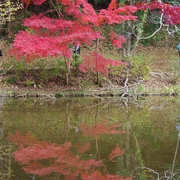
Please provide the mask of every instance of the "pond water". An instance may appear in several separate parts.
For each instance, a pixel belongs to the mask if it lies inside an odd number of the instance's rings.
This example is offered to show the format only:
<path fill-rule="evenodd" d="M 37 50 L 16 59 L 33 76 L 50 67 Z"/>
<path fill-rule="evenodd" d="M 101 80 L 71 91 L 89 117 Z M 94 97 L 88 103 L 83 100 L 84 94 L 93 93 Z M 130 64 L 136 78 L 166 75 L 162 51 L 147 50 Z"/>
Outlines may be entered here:
<path fill-rule="evenodd" d="M 0 106 L 1 110 L 0 115 L 0 179 L 26 180 L 31 179 L 36 179 L 71 180 L 75 179 L 82 180 L 106 180 L 122 180 L 136 179 L 140 180 L 153 179 L 180 179 L 180 150 L 178 150 L 180 134 L 178 135 L 180 128 L 180 99 L 172 97 L 149 97 L 133 102 L 125 103 L 118 98 L 70 98 L 50 99 L 46 98 L 38 99 L 1 99 Z"/>

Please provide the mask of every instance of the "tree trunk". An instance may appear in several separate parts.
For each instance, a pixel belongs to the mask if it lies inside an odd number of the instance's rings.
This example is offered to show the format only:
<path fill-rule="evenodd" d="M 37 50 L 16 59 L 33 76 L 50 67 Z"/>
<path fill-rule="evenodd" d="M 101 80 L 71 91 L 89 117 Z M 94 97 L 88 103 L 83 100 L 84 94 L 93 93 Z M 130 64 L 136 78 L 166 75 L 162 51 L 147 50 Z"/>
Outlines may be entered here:
<path fill-rule="evenodd" d="M 97 78 L 97 84 L 100 85 L 101 85 L 102 81 L 101 83 L 101 75 L 99 71 L 98 73 L 97 65 L 98 67 L 98 63 L 97 54 L 96 57 L 96 64 Z M 96 53 L 98 53 L 99 37 L 96 41 Z"/>
<path fill-rule="evenodd" d="M 66 68 L 66 85 L 70 84 L 69 83 L 70 67 L 70 59 L 68 59 L 64 57 Z"/>

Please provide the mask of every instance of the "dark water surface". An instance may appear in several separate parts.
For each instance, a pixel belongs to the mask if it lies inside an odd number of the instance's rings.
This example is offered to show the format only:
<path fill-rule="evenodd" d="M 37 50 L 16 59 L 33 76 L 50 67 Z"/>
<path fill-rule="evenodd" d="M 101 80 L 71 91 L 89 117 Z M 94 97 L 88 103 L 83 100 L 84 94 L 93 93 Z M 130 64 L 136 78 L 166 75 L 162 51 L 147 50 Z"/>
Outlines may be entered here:
<path fill-rule="evenodd" d="M 155 97 L 151 97 L 134 102 L 126 103 L 120 101 L 119 98 L 89 98 L 35 99 L 1 99 L 0 126 L 0 179 L 26 180 L 30 179 L 71 180 L 76 179 L 81 180 L 107 180 L 122 180 L 122 176 L 127 180 L 133 176 L 137 180 L 156 179 L 180 179 L 180 161 L 179 138 L 178 134 L 180 129 L 180 98 Z"/>

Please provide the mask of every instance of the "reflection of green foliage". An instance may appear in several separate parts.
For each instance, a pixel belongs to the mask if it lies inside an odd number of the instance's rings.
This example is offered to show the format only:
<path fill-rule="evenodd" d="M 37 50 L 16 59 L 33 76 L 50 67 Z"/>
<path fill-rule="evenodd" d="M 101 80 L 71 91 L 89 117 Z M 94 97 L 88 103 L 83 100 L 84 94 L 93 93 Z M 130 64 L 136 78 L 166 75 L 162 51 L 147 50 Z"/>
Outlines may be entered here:
<path fill-rule="evenodd" d="M 1 146 L 0 144 L 0 178 L 1 180 L 5 180 L 9 179 L 12 175 L 11 165 L 10 161 L 11 163 L 11 153 L 10 155 L 11 148 L 7 147 L 9 146 L 3 146 L 5 145 Z"/>

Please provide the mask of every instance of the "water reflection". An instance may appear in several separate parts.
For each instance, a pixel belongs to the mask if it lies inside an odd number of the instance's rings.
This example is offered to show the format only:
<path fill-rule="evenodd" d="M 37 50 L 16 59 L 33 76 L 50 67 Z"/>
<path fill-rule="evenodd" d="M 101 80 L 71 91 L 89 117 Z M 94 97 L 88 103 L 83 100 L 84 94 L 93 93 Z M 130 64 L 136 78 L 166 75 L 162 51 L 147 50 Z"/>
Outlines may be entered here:
<path fill-rule="evenodd" d="M 56 177 L 57 180 L 63 178 L 69 180 L 75 179 L 79 177 L 83 180 L 92 179 L 100 179 L 129 180 L 133 178 L 129 177 L 127 178 L 117 175 L 109 174 L 107 170 L 108 161 L 115 161 L 116 158 L 121 156 L 125 153 L 123 149 L 122 151 L 118 144 L 112 149 L 108 156 L 104 159 L 100 159 L 100 151 L 98 145 L 98 140 L 99 136 L 104 135 L 118 135 L 126 132 L 120 130 L 120 124 L 118 123 L 109 124 L 105 121 L 101 122 L 88 125 L 84 123 L 79 125 L 80 132 L 85 136 L 89 136 L 96 141 L 95 146 L 92 141 L 87 139 L 86 142 L 75 144 L 71 142 L 66 142 L 60 145 L 54 143 L 50 144 L 44 141 L 40 141 L 33 135 L 28 133 L 23 135 L 19 132 L 13 135 L 9 135 L 8 139 L 13 143 L 17 145 L 18 149 L 13 153 L 15 159 L 18 163 L 22 165 L 22 169 L 28 174 L 34 175 L 32 177 L 38 176 L 42 177 L 45 176 L 49 176 L 49 178 Z M 95 148 L 96 150 L 95 154 L 88 154 L 93 150 L 89 150 Z M 99 154 L 96 158 L 96 153 Z M 57 174 L 51 175 L 54 173 L 59 173 Z"/>
<path fill-rule="evenodd" d="M 2 111 L 0 115 L 0 123 L 2 124 L 3 132 L 2 138 L 0 139 L 1 147 L 8 147 L 9 151 L 3 158 L 5 163 L 2 168 L 8 168 L 13 170 L 14 177 L 11 171 L 5 179 L 9 176 L 12 180 L 41 179 L 88 179 L 120 179 L 123 175 L 125 179 L 140 179 L 144 180 L 149 179 L 177 178 L 180 167 L 179 151 L 178 150 L 179 136 L 177 137 L 177 132 L 174 127 L 176 123 L 172 119 L 178 116 L 180 105 L 177 99 L 163 99 L 143 100 L 136 103 L 129 103 L 127 107 L 117 99 L 87 98 L 63 99 L 50 101 L 45 99 L 7 99 L 2 107 Z M 179 134 L 179 122 L 176 126 Z M 177 148 L 176 155 L 173 153 Z"/>
<path fill-rule="evenodd" d="M 163 175 L 162 175 L 154 170 L 148 167 L 138 167 L 132 174 L 135 179 L 148 179 L 165 180 L 179 180 L 180 178 L 180 169 L 175 170 L 176 161 L 178 152 L 180 136 L 180 117 L 178 117 L 179 122 L 176 123 L 176 130 L 178 131 L 177 140 L 176 148 L 175 150 L 174 157 L 172 165 L 172 169 L 169 169 L 165 171 Z"/>
<path fill-rule="evenodd" d="M 0 123 L 0 179 L 4 180 L 8 180 L 10 179 L 12 175 L 11 164 L 12 159 L 11 154 L 11 145 L 5 140 L 4 135 L 4 127 L 5 121 L 1 120 Z M 2 111 L 3 105 L 5 101 L 5 97 L 2 92 L 0 99 L 0 114 Z"/>

